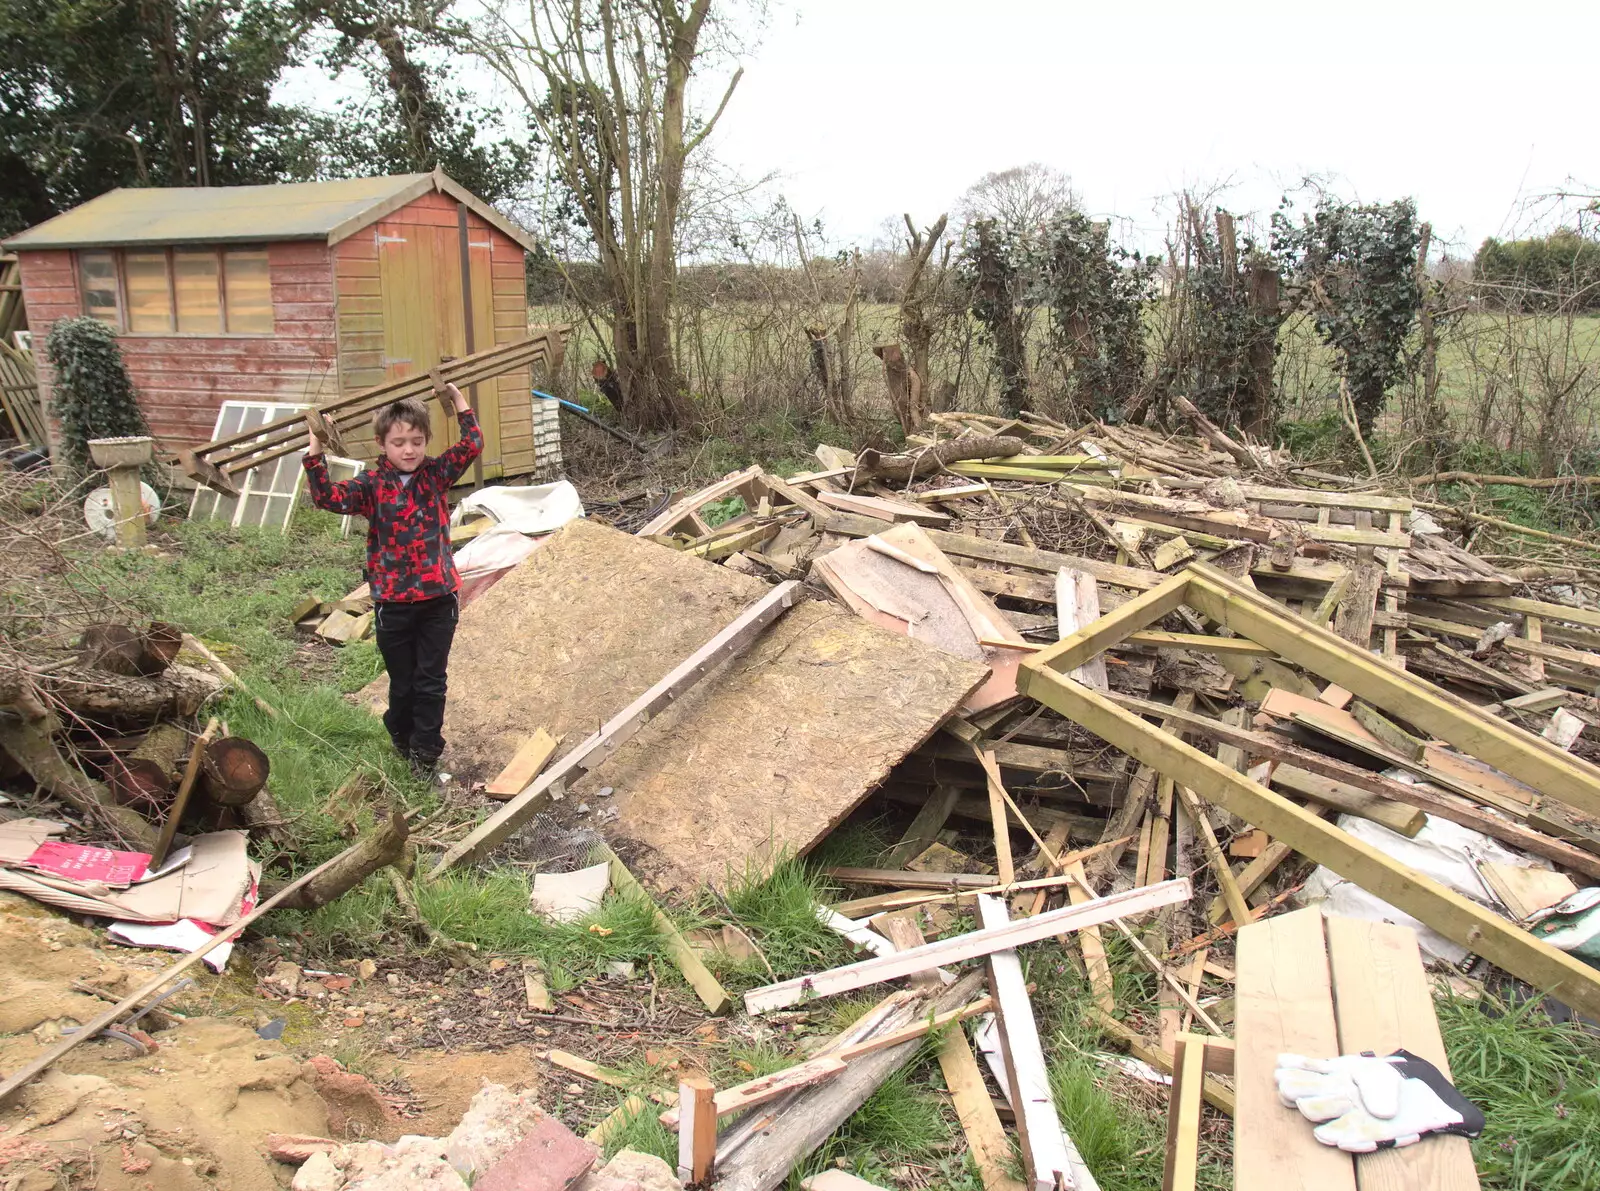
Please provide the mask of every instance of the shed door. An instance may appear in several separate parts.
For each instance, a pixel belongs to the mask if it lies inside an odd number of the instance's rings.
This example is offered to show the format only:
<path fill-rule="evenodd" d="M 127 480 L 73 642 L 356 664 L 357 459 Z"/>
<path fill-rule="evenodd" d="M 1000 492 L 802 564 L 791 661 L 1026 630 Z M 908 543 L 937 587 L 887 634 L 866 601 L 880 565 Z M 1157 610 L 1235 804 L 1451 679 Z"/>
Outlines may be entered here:
<path fill-rule="evenodd" d="M 464 286 L 458 227 L 381 221 L 377 226 L 380 288 L 382 297 L 386 380 L 395 380 L 427 372 L 445 356 L 469 355 L 462 295 Z M 493 345 L 491 246 L 486 230 L 468 228 L 475 350 Z M 492 477 L 502 473 L 497 388 L 491 383 L 480 385 L 475 404 L 485 437 L 484 474 Z M 452 442 L 456 427 L 439 406 L 433 405 L 431 452 L 435 453 Z"/>

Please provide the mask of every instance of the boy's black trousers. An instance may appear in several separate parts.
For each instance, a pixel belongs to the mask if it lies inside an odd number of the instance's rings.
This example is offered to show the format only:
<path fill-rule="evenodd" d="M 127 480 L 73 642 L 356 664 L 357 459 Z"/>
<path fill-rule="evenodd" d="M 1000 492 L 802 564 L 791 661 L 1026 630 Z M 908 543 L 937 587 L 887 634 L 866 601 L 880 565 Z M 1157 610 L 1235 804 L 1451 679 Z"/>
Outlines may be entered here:
<path fill-rule="evenodd" d="M 444 748 L 442 727 L 447 691 L 446 668 L 459 614 L 459 601 L 455 592 L 428 600 L 404 602 L 388 601 L 376 604 L 376 641 L 390 678 L 389 703 L 383 720 L 396 746 L 403 754 L 427 763 L 438 759 Z"/>

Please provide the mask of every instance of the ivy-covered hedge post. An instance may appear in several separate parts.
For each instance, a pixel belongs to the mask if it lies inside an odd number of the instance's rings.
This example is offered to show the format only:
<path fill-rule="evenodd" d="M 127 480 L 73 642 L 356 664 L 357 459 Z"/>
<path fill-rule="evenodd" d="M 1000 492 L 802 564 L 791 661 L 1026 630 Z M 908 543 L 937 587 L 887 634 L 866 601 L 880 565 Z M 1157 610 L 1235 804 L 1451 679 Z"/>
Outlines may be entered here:
<path fill-rule="evenodd" d="M 1051 341 L 1070 363 L 1067 388 L 1074 413 L 1119 421 L 1145 385 L 1144 311 L 1153 296 L 1154 262 L 1142 260 L 1135 254 L 1110 241 L 1108 225 L 1071 210 L 1056 215 L 1045 228 L 1040 243 L 1035 274 L 1039 300 L 1050 310 Z"/>
<path fill-rule="evenodd" d="M 970 311 L 980 328 L 980 335 L 993 351 L 993 363 L 1000 379 L 1000 407 L 1010 417 L 1030 408 L 1025 329 L 1032 310 L 1021 308 L 1028 282 L 1019 265 L 1022 252 L 1015 236 L 1000 230 L 993 219 L 982 219 L 973 224 L 974 235 L 964 248 L 961 260 L 961 277 L 971 293 Z"/>
<path fill-rule="evenodd" d="M 1349 389 L 1361 435 L 1367 436 L 1385 404 L 1386 391 L 1404 374 L 1408 361 L 1405 349 L 1422 301 L 1415 271 L 1420 235 L 1414 204 L 1408 199 L 1381 205 L 1349 205 L 1324 194 L 1320 196 L 1314 213 L 1295 224 L 1284 212 L 1289 200 L 1272 217 L 1274 248 L 1281 256 L 1301 307 L 1311 310 L 1319 335 L 1338 353 L 1338 367 Z"/>
<path fill-rule="evenodd" d="M 44 351 L 53 371 L 51 411 L 60 424 L 60 452 L 65 463 L 80 475 L 91 470 L 87 443 L 90 439 L 150 434 L 147 424 L 136 400 L 134 389 L 112 329 L 94 317 L 82 316 L 56 321 L 49 334 Z"/>

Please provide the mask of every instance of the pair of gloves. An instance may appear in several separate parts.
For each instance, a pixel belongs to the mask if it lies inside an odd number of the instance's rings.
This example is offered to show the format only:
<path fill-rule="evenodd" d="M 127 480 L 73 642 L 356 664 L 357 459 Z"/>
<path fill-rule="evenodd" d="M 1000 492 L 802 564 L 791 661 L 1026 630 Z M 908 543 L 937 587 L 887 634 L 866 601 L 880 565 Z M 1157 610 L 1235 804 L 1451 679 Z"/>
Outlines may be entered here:
<path fill-rule="evenodd" d="M 1368 1153 L 1383 1147 L 1412 1145 L 1431 1132 L 1477 1137 L 1485 1124 L 1482 1112 L 1462 1096 L 1434 1065 L 1402 1049 L 1382 1058 L 1369 1053 L 1320 1060 L 1282 1053 L 1274 1074 L 1280 1101 L 1318 1125 L 1312 1132 L 1320 1143 L 1353 1153 Z"/>

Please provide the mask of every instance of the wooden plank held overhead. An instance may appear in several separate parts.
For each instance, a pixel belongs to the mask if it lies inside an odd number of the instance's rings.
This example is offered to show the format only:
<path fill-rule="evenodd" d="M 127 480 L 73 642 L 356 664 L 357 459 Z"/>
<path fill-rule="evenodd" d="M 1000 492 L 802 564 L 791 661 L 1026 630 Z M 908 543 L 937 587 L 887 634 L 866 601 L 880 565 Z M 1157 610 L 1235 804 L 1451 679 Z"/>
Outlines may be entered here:
<path fill-rule="evenodd" d="M 219 479 L 236 475 L 300 449 L 306 435 L 304 415 L 297 413 L 248 432 L 213 441 L 179 454 L 188 475 L 199 483 L 222 489 Z M 552 363 L 559 360 L 572 327 L 562 325 L 513 343 L 498 345 L 441 364 L 437 370 L 442 380 L 464 388 L 541 362 Z M 404 398 L 430 399 L 435 389 L 427 372 L 392 381 L 316 406 L 316 412 L 333 431 L 346 435 L 369 424 L 378 408 Z"/>

